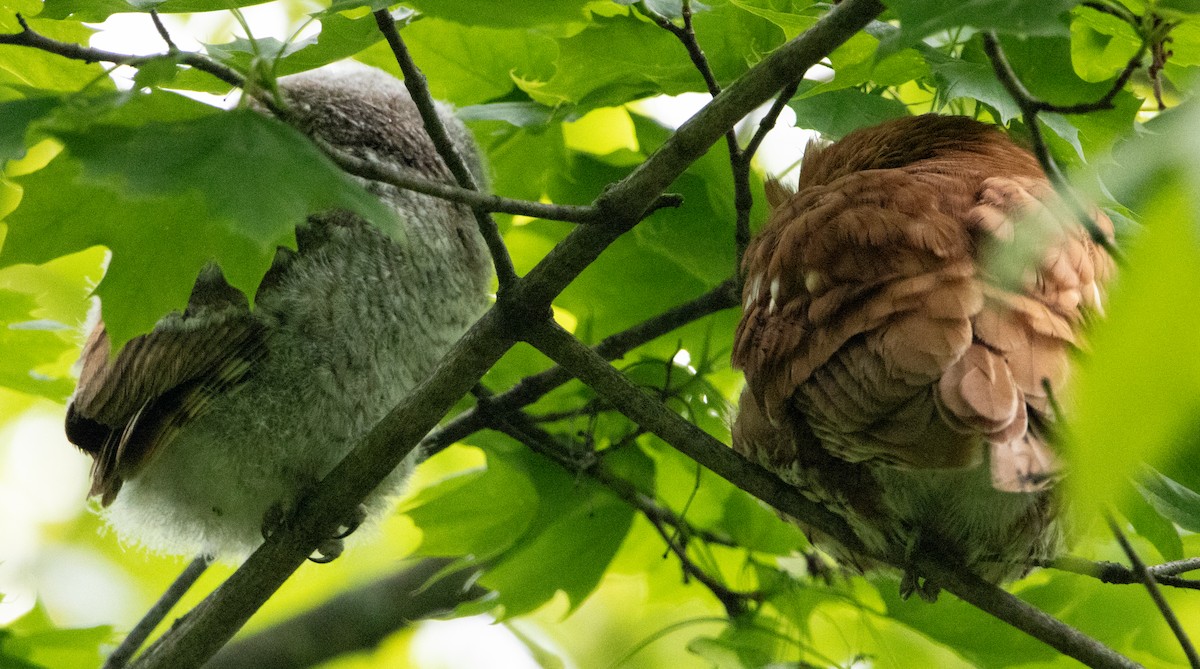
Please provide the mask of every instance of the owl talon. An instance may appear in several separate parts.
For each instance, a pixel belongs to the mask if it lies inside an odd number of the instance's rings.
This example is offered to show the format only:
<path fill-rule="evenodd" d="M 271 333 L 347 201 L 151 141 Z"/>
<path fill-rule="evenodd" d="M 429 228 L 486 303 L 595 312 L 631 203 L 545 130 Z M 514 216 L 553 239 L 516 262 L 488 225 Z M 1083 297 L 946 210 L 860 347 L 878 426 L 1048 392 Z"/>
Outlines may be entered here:
<path fill-rule="evenodd" d="M 365 521 L 367 513 L 364 506 L 359 505 L 352 514 L 333 536 L 321 543 L 307 560 L 320 564 L 327 564 L 338 558 L 344 551 L 344 539 L 354 532 Z M 261 532 L 264 540 L 268 539 L 283 523 L 286 517 L 283 505 L 279 502 L 275 502 L 264 512 Z"/>
<path fill-rule="evenodd" d="M 312 555 L 308 556 L 309 561 L 319 564 L 327 564 L 338 558 L 344 550 L 344 542 L 339 538 L 332 538 L 323 542 L 317 548 Z"/>
<path fill-rule="evenodd" d="M 367 514 L 366 508 L 361 504 L 356 507 L 351 516 L 346 523 L 339 527 L 339 531 L 332 537 L 338 540 L 344 539 L 349 536 L 360 527 L 362 523 L 366 520 Z"/>

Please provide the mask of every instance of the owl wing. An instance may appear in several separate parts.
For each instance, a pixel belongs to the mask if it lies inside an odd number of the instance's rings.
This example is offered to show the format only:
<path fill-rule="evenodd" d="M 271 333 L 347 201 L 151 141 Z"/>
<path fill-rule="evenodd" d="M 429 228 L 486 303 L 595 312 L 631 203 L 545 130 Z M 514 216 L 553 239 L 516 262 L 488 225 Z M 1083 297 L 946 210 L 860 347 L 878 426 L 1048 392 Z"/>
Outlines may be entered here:
<path fill-rule="evenodd" d="M 1042 378 L 1054 389 L 1061 388 L 1084 308 L 1099 304 L 1100 287 L 1109 267 L 1106 255 L 1051 205 L 1056 196 L 1043 179 L 987 179 L 981 192 L 969 180 L 902 169 L 864 170 L 803 191 L 776 209 L 766 232 L 753 242 L 745 257 L 744 315 L 736 334 L 733 363 L 745 370 L 748 385 L 768 419 L 779 425 L 793 406 L 801 411 L 827 449 L 849 461 L 873 460 L 913 468 L 973 465 L 982 455 L 975 443 L 956 434 L 980 434 L 992 444 L 993 479 L 1001 490 L 1029 490 L 1041 485 L 1055 465 L 1050 451 L 1029 426 L 1029 407 L 1043 415 L 1048 401 Z M 982 238 L 1003 245 L 1005 234 L 1027 226 L 1029 217 L 1049 221 L 1052 234 L 1043 235 L 1043 255 L 1023 285 L 1006 287 L 980 266 L 975 254 Z"/>
<path fill-rule="evenodd" d="M 974 343 L 963 357 L 948 369 L 939 382 L 937 396 L 942 416 L 951 427 L 961 432 L 982 434 L 990 444 L 993 484 L 1002 491 L 1031 491 L 1043 487 L 1058 470 L 1057 459 L 1046 441 L 1048 426 L 1053 422 L 1052 399 L 1066 387 L 1071 353 L 1082 345 L 1082 329 L 1091 314 L 1101 312 L 1105 285 L 1115 267 L 1105 248 L 1095 243 L 1045 178 L 993 177 L 984 181 L 974 208 L 967 215 L 964 222 L 979 241 L 980 280 L 985 304 L 972 321 Z M 1111 240 L 1113 229 L 1108 217 L 1097 210 L 1090 213 L 1097 229 Z"/>
<path fill-rule="evenodd" d="M 871 429 L 886 430 L 880 419 L 907 411 L 904 425 L 921 433 L 937 415 L 905 407 L 967 349 L 971 340 L 970 319 L 983 304 L 970 253 L 970 239 L 962 224 L 943 211 L 942 200 L 957 184 L 945 177 L 909 173 L 899 168 L 854 172 L 831 182 L 806 188 L 774 212 L 766 231 L 752 243 L 745 256 L 744 314 L 736 335 L 733 362 L 745 371 L 747 382 L 767 418 L 778 425 L 794 405 L 799 404 L 821 441 L 843 459 L 857 461 L 880 458 L 913 467 L 961 465 L 962 454 L 910 447 L 894 433 L 883 439 L 842 439 L 844 435 Z"/>
<path fill-rule="evenodd" d="M 174 319 L 168 327 L 161 323 L 151 332 L 130 340 L 113 359 L 109 339 L 102 321 L 91 333 L 82 352 L 80 380 L 67 412 L 66 431 L 69 440 L 94 457 L 91 495 L 99 495 L 106 506 L 114 499 L 125 478 L 139 468 L 157 450 L 173 440 L 183 425 L 208 411 L 213 397 L 243 382 L 265 354 L 266 328 L 249 312 L 244 295 L 229 286 L 213 265 L 198 278 L 185 314 Z"/>

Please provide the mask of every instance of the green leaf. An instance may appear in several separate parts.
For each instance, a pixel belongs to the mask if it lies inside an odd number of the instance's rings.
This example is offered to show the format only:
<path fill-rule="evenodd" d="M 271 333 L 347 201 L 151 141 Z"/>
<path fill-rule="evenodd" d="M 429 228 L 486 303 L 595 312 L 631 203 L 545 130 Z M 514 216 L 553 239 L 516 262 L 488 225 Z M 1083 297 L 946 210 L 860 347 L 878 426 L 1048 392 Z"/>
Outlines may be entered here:
<path fill-rule="evenodd" d="M 494 120 L 503 121 L 518 128 L 532 126 L 543 126 L 549 123 L 554 116 L 553 110 L 532 102 L 498 102 L 494 103 L 475 105 L 458 109 L 457 116 L 465 122 Z"/>
<path fill-rule="evenodd" d="M 808 89 L 801 97 L 813 96 L 830 91 L 853 87 L 869 82 L 877 86 L 897 86 L 928 75 L 930 71 L 929 65 L 919 53 L 912 49 L 904 49 L 885 55 L 877 52 L 880 42 L 874 36 L 864 33 L 858 33 L 845 42 L 828 56 L 835 74 L 832 80 Z"/>
<path fill-rule="evenodd" d="M 507 458 L 512 467 L 526 472 L 536 489 L 536 513 L 524 532 L 518 533 L 503 554 L 497 556 L 479 579 L 479 583 L 498 593 L 496 598 L 460 609 L 464 612 L 500 607 L 502 616 L 507 618 L 529 612 L 545 603 L 559 591 L 564 592 L 574 610 L 595 589 L 629 529 L 633 518 L 632 508 L 609 491 L 587 479 L 576 477 L 536 456 L 523 446 L 502 439 L 488 438 L 488 458 Z M 624 449 L 608 456 L 619 470 L 651 473 L 651 463 L 636 449 Z M 505 495 L 502 503 L 531 504 L 531 499 L 510 499 Z M 498 500 L 486 500 L 494 505 Z"/>
<path fill-rule="evenodd" d="M 781 28 L 784 32 L 786 39 L 790 40 L 812 27 L 820 17 L 812 13 L 801 13 L 802 8 L 794 6 L 788 11 L 781 11 L 768 7 L 764 7 L 762 0 L 757 0 L 753 2 L 749 0 L 730 0 L 730 4 L 758 16 L 765 18 Z M 813 3 L 806 2 L 801 4 L 808 7 L 812 7 Z"/>
<path fill-rule="evenodd" d="M 422 542 L 416 554 L 427 556 L 471 556 L 478 559 L 486 559 L 510 547 L 527 529 L 537 509 L 537 491 L 528 475 L 507 458 L 492 454 L 485 469 L 461 473 L 423 490 L 402 509 L 422 532 Z M 506 500 L 498 505 L 495 500 Z"/>
<path fill-rule="evenodd" d="M 1123 69 L 1140 48 L 1140 38 L 1128 23 L 1112 15 L 1097 11 L 1081 11 L 1073 20 L 1071 26 L 1071 54 L 1073 67 L 1082 80 L 1091 82 L 1108 81 Z"/>
<path fill-rule="evenodd" d="M 1195 198 L 1200 170 L 1191 147 L 1197 140 L 1194 105 L 1162 116 L 1152 127 L 1161 133 L 1132 143 L 1117 155 L 1122 167 L 1109 180 L 1117 197 L 1139 212 L 1144 227 L 1129 239 L 1127 261 L 1107 307 L 1108 317 L 1091 336 L 1093 353 L 1082 364 L 1074 392 L 1075 408 L 1069 434 L 1074 453 L 1072 484 L 1083 493 L 1076 498 L 1097 502 L 1114 499 L 1123 481 L 1143 461 L 1156 464 L 1181 435 L 1189 430 L 1200 407 L 1200 311 L 1179 307 L 1200 301 L 1200 204 Z"/>
<path fill-rule="evenodd" d="M 915 44 L 926 37 L 942 31 L 964 26 L 1025 36 L 1065 35 L 1067 31 L 1066 13 L 1077 4 L 1077 0 L 885 0 L 885 4 L 899 16 L 901 30 L 884 41 L 880 48 L 881 57 Z"/>
<path fill-rule="evenodd" d="M 953 59 L 932 66 L 932 71 L 940 86 L 939 95 L 943 102 L 949 102 L 961 98 L 974 99 L 994 109 L 999 115 L 998 121 L 1006 124 L 1013 119 L 1021 115 L 1020 108 L 996 78 L 993 70 L 988 63 Z"/>
<path fill-rule="evenodd" d="M 539 103 L 549 106 L 574 103 L 589 108 L 619 105 L 632 100 L 659 93 L 676 94 L 693 90 L 703 90 L 703 82 L 678 41 L 671 34 L 651 23 L 628 16 L 598 19 L 577 35 L 558 41 L 559 54 L 553 76 L 539 80 L 525 78 L 517 81 L 518 86 Z"/>
<path fill-rule="evenodd" d="M 878 591 L 885 604 L 888 617 L 909 627 L 931 639 L 945 645 L 973 664 L 980 667 L 1006 667 L 1037 662 L 1049 662 L 1058 655 L 1056 651 L 1019 631 L 1013 627 L 948 594 L 942 594 L 935 607 L 917 598 L 901 599 L 896 582 L 891 579 L 872 579 L 879 581 Z"/>
<path fill-rule="evenodd" d="M 492 0 L 488 3 L 486 11 L 482 11 L 478 2 L 474 0 L 406 0 L 410 5 L 427 15 L 466 25 L 476 25 L 524 29 L 549 24 L 582 23 L 585 18 L 583 10 L 590 0 Z"/>
<path fill-rule="evenodd" d="M 60 402 L 64 401 L 74 387 L 70 367 L 79 346 L 77 326 L 85 320 L 89 288 L 101 274 L 102 254 L 93 252 L 58 259 L 43 265 L 19 265 L 0 269 L 0 349 L 6 352 L 0 359 L 0 384 L 14 390 Z"/>
<path fill-rule="evenodd" d="M 40 97 L 52 92 L 75 92 L 88 85 L 99 91 L 115 89 L 112 81 L 106 77 L 104 68 L 99 64 L 67 59 L 45 51 L 21 46 L 3 45 L 0 49 L 0 86 L 8 86 L 19 89 L 40 91 L 36 94 Z M 15 18 L 16 12 L 30 18 L 42 11 L 43 16 L 29 19 L 30 28 L 47 37 L 69 43 L 87 44 L 94 30 L 79 23 L 43 20 L 45 12 L 39 0 L 5 0 L 4 11 L 0 11 L 0 32 L 11 34 L 22 30 Z"/>
<path fill-rule="evenodd" d="M 434 18 L 425 18 L 405 28 L 402 34 L 415 60 L 429 81 L 431 91 L 436 98 L 464 106 L 492 101 L 507 95 L 516 87 L 515 80 L 527 78 L 536 80 L 550 76 L 554 70 L 553 63 L 558 54 L 553 38 L 535 31 L 504 29 L 481 26 L 468 26 Z M 386 44 L 381 43 L 357 56 L 361 61 L 400 76 L 394 56 Z"/>
<path fill-rule="evenodd" d="M 148 13 L 152 8 L 162 14 L 219 11 L 262 4 L 270 0 L 47 0 L 41 15 L 46 18 L 57 19 L 71 19 L 88 22 L 101 22 L 113 14 L 139 12 Z"/>
<path fill-rule="evenodd" d="M 836 140 L 858 128 L 873 126 L 891 119 L 910 115 L 907 106 L 900 101 L 880 95 L 867 93 L 854 88 L 826 92 L 819 95 L 792 100 L 789 105 L 797 114 L 796 126 L 816 130 L 825 138 Z"/>
<path fill-rule="evenodd" d="M 110 626 L 99 626 L 90 628 L 60 629 L 56 627 L 39 604 L 21 618 L 10 624 L 6 630 L 0 630 L 0 666 L 16 669 L 24 669 L 42 667 L 57 669 L 93 669 L 102 662 L 101 648 L 112 642 L 113 632 Z M 10 658 L 14 661 L 8 665 Z"/>
<path fill-rule="evenodd" d="M 1171 479 L 1149 466 L 1143 468 L 1137 487 L 1150 505 L 1163 516 L 1175 523 L 1185 530 L 1192 532 L 1200 532 L 1200 494 Z M 1165 555 L 1169 559 L 1176 559 Z"/>
<path fill-rule="evenodd" d="M 184 305 L 197 271 L 209 260 L 218 260 L 232 284 L 251 296 L 280 245 L 294 246 L 294 227 L 309 215 L 338 207 L 362 214 L 391 236 L 403 239 L 403 229 L 395 214 L 329 161 L 307 139 L 288 126 L 246 110 L 221 112 L 170 93 L 139 96 L 90 125 L 78 120 L 47 129 L 63 141 L 71 158 L 60 158 L 47 168 L 16 181 L 27 190 L 21 205 L 8 219 L 10 229 L 1 258 L 5 263 L 40 262 L 100 243 L 114 251 L 114 262 L 97 292 L 106 297 L 105 318 L 115 346 L 148 329 L 161 316 Z"/>
<path fill-rule="evenodd" d="M 1165 560 L 1176 560 L 1184 557 L 1182 540 L 1178 528 L 1152 505 L 1148 502 L 1148 495 L 1127 491 L 1122 498 L 1120 510 L 1133 527 L 1137 534 L 1149 541 Z"/>
<path fill-rule="evenodd" d="M 289 126 L 249 110 L 236 110 L 173 123 L 151 123 L 138 127 L 97 125 L 84 131 L 57 131 L 70 154 L 82 163 L 86 177 L 114 186 L 134 197 L 201 193 L 213 215 L 231 222 L 239 233 L 258 242 L 262 250 L 273 250 L 291 228 L 311 214 L 339 207 L 358 213 L 395 238 L 404 237 L 395 214 L 334 165 L 300 133 Z"/>
<path fill-rule="evenodd" d="M 208 215 L 206 202 L 195 193 L 174 197 L 128 198 L 85 181 L 78 163 L 62 156 L 43 169 L 15 181 L 26 190 L 20 207 L 7 218 L 8 234 L 0 254 L 0 265 L 43 262 L 100 244 L 112 250 L 114 257 L 96 293 L 103 298 L 106 326 L 116 346 L 151 328 L 162 315 L 184 307 L 198 271 L 210 260 L 218 260 L 232 284 L 251 294 L 272 261 L 275 249 L 262 247 Z M 290 232 L 282 233 L 277 243 L 285 243 Z"/>
<path fill-rule="evenodd" d="M 50 97 L 42 97 L 0 103 L 0 167 L 6 160 L 23 157 L 26 150 L 25 138 L 30 125 L 47 115 L 62 103 L 62 99 Z"/>

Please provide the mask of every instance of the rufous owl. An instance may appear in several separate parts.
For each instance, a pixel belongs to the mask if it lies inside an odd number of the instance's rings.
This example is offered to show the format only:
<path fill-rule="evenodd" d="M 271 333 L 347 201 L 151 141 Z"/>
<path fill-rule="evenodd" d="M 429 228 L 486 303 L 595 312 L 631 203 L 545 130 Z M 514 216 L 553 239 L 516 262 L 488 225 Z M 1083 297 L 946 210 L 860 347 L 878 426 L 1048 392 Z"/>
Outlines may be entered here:
<path fill-rule="evenodd" d="M 1054 191 L 1034 156 L 993 127 L 964 117 L 928 115 L 904 118 L 854 132 L 829 146 L 809 146 L 794 195 L 776 185 L 767 190 L 773 213 L 744 256 L 743 316 L 736 333 L 732 363 L 744 371 L 747 383 L 733 430 L 734 446 L 846 520 L 867 549 L 879 555 L 913 555 L 915 550 L 929 551 L 966 566 L 992 583 L 1014 579 L 1062 549 L 1061 504 L 1055 485 L 1061 465 L 1048 436 L 1055 421 L 1055 395 L 1063 390 L 1086 322 L 1101 309 L 1113 262 Z M 819 535 L 812 540 L 851 568 L 870 569 L 876 564 Z M 901 583 L 902 594 L 934 598 L 938 588 L 907 569 Z M 1090 212 L 1097 230 L 1111 237 L 1112 224 L 1102 212 Z M 1015 258 L 1029 261 L 1015 272 L 1002 269 Z"/>
<path fill-rule="evenodd" d="M 468 207 L 364 179 L 364 187 L 397 213 L 404 229 L 391 236 L 354 214 L 340 210 L 313 216 L 297 228 L 297 252 L 280 248 L 249 309 L 246 297 L 228 284 L 218 266 L 210 263 L 198 277 L 185 311 L 164 316 L 149 333 L 129 341 L 113 358 L 102 321 L 92 331 L 83 351 L 81 376 L 68 410 L 66 426 L 69 439 L 94 458 L 91 494 L 100 497 L 105 516 L 120 538 L 164 553 L 240 558 L 261 543 L 272 522 L 335 466 L 359 439 L 433 369 L 437 360 L 487 307 L 492 273 L 488 253 Z M 300 130 L 364 160 L 442 180 L 451 179 L 405 87 L 392 76 L 364 65 L 348 64 L 283 78 L 278 83 L 293 122 Z M 438 111 L 458 149 L 479 179 L 485 176 L 472 135 L 444 104 Z M 411 456 L 363 503 L 367 516 L 380 517 L 412 468 Z M 335 542 L 323 549 L 328 559 L 341 549 Z"/>

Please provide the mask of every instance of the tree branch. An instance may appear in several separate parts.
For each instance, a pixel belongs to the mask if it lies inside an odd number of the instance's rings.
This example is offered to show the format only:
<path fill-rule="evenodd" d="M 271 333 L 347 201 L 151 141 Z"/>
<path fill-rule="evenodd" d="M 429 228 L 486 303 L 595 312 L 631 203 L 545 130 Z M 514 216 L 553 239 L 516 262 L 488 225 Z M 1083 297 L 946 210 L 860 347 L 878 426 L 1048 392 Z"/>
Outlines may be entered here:
<path fill-rule="evenodd" d="M 457 150 L 440 118 L 423 74 L 413 60 L 388 10 L 384 8 L 374 12 L 376 23 L 386 39 L 404 76 L 404 82 L 423 120 L 427 133 L 458 184 L 465 189 L 478 191 L 479 187 L 474 176 Z M 479 229 L 491 253 L 501 293 L 505 292 L 517 279 L 513 263 L 495 222 L 487 212 L 481 209 L 473 209 Z"/>
<path fill-rule="evenodd" d="M 205 665 L 205 669 L 302 669 L 315 666 L 341 655 L 374 648 L 390 635 L 418 621 L 434 617 L 459 605 L 486 596 L 487 590 L 473 583 L 474 569 L 462 570 L 431 581 L 452 563 L 452 559 L 432 558 L 423 560 L 393 574 L 340 594 L 317 607 L 246 638 L 235 641 L 226 646 Z"/>
<path fill-rule="evenodd" d="M 464 204 L 475 210 L 505 213 L 575 223 L 596 223 L 601 221 L 598 209 L 591 206 L 561 205 L 506 198 L 425 178 L 412 171 L 373 161 L 364 160 L 318 138 L 313 138 L 313 142 L 340 167 L 347 172 L 366 179 L 386 183 L 405 189 Z M 679 206 L 679 201 L 671 200 L 666 202 L 664 206 Z"/>
<path fill-rule="evenodd" d="M 103 669 L 120 669 L 124 667 L 146 640 L 207 569 L 212 559 L 206 556 L 194 558 L 127 635 L 118 646 L 108 657 L 103 665 Z"/>
<path fill-rule="evenodd" d="M 169 48 L 168 53 L 145 56 L 136 56 L 87 47 L 72 43 L 58 41 L 44 36 L 32 29 L 24 17 L 18 13 L 16 17 L 22 31 L 11 34 L 0 34 L 0 45 L 11 45 L 33 48 L 71 59 L 87 62 L 107 62 L 138 67 L 152 61 L 166 59 L 184 64 L 205 72 L 235 87 L 242 87 L 245 81 L 239 73 L 199 53 L 183 52 Z M 270 101 L 264 100 L 273 113 L 281 113 Z"/>
<path fill-rule="evenodd" d="M 1060 196 L 1068 203 L 1080 223 L 1095 243 L 1103 248 L 1115 259 L 1119 261 L 1122 255 L 1113 242 L 1096 224 L 1077 197 L 1051 155 L 1039 124 L 1038 115 L 1045 104 L 1030 93 L 1021 82 L 1008 61 L 994 32 L 988 31 L 982 33 L 984 50 L 992 64 L 994 73 L 1021 110 L 1024 122 L 1030 134 L 1034 153 L 1047 176 Z M 1111 94 L 1116 95 L 1119 89 Z"/>
<path fill-rule="evenodd" d="M 569 372 L 560 366 L 525 378 L 506 391 L 482 401 L 478 406 L 464 412 L 428 435 L 421 444 L 428 457 L 475 432 L 488 426 L 487 415 L 507 413 L 532 404 L 548 393 L 574 378 Z M 732 278 L 697 298 L 668 310 L 626 330 L 609 336 L 594 347 L 595 353 L 608 360 L 618 359 L 634 349 L 682 326 L 709 315 L 736 306 L 738 302 Z"/>
<path fill-rule="evenodd" d="M 363 498 L 394 468 L 447 411 L 514 342 L 523 326 L 549 320 L 549 302 L 613 241 L 635 225 L 665 189 L 739 119 L 749 112 L 862 28 L 885 9 L 877 0 L 847 0 L 836 6 L 810 30 L 772 52 L 696 114 L 626 178 L 606 190 L 594 203 L 611 224 L 578 226 L 528 273 L 510 286 L 508 299 L 500 300 L 452 348 L 430 376 L 382 420 L 249 559 L 231 577 L 199 605 L 137 663 L 142 669 L 196 667 L 212 655 L 309 555 L 316 545 L 332 534 Z M 797 491 L 757 467 L 753 487 L 768 500 L 776 493 L 795 502 L 794 511 L 806 503 Z M 671 413 L 660 428 L 684 436 L 707 435 Z M 715 456 L 706 442 L 710 465 L 716 459 L 750 466 L 720 444 Z"/>
<path fill-rule="evenodd" d="M 1057 649 L 1093 667 L 1135 667 L 1139 665 L 1079 631 L 961 568 L 944 565 L 936 556 L 920 555 L 907 561 L 904 555 L 876 555 L 866 549 L 841 518 L 803 497 L 797 489 L 741 457 L 692 424 L 682 421 L 662 404 L 628 381 L 619 372 L 556 325 L 551 322 L 529 329 L 526 340 L 584 381 L 628 416 L 675 448 L 756 497 L 765 500 L 781 512 L 799 519 L 844 545 L 852 552 L 899 568 L 907 564 L 951 593 Z"/>
<path fill-rule="evenodd" d="M 1124 533 L 1110 515 L 1107 519 L 1110 530 L 1129 559 L 1134 572 L 1138 574 L 1147 591 L 1177 640 L 1192 669 L 1200 669 L 1200 657 L 1183 627 L 1158 586 L 1155 578 L 1129 542 Z"/>
<path fill-rule="evenodd" d="M 1064 556 L 1051 560 L 1040 562 L 1036 566 L 1092 577 L 1106 584 L 1143 584 L 1143 579 L 1139 573 L 1120 564 L 1104 561 L 1093 561 L 1071 556 Z M 1159 585 L 1184 589 L 1200 590 L 1200 580 L 1181 578 L 1177 574 L 1200 568 L 1200 557 L 1147 567 L 1147 569 Z"/>

